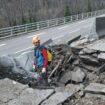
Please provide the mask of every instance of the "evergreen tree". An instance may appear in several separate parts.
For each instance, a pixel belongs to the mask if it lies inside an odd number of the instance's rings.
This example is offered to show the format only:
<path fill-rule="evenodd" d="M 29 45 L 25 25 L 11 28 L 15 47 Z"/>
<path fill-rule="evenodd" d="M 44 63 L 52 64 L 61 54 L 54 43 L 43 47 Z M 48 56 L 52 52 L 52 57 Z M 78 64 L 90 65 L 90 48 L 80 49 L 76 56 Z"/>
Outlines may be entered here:
<path fill-rule="evenodd" d="M 91 1 L 89 0 L 88 1 L 87 5 L 88 4 L 87 12 L 91 12 L 92 10 L 91 5 Z"/>
<path fill-rule="evenodd" d="M 70 10 L 68 5 L 66 5 L 64 10 L 64 14 L 65 18 L 66 16 L 70 16 L 71 14 Z"/>

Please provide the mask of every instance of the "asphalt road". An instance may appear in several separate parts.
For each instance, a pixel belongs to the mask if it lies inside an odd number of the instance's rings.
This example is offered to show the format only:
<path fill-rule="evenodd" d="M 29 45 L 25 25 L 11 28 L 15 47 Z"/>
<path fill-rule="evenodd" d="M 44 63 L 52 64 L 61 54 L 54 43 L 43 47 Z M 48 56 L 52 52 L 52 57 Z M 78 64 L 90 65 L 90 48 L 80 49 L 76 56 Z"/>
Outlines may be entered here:
<path fill-rule="evenodd" d="M 59 39 L 61 37 L 67 37 L 68 35 L 72 36 L 79 35 L 85 35 L 89 34 L 92 28 L 94 18 L 89 18 L 91 19 L 88 19 L 72 23 L 66 24 L 67 25 L 62 25 L 60 26 L 47 29 L 42 30 L 35 32 L 30 33 L 23 35 L 11 38 L 0 40 L 0 56 L 3 55 L 12 54 L 16 54 L 24 50 L 31 48 L 33 45 L 32 46 L 32 41 L 31 41 L 33 36 L 35 35 L 39 35 L 41 39 L 41 42 L 44 42 L 50 38 L 55 39 Z"/>

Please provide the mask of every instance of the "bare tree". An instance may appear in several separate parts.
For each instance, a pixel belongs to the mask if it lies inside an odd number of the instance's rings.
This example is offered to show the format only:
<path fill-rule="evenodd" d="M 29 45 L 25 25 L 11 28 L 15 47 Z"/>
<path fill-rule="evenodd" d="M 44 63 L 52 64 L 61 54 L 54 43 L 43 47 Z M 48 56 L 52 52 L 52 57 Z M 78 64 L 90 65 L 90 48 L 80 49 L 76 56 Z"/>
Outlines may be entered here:
<path fill-rule="evenodd" d="M 104 9 L 105 7 L 105 0 L 0 0 L 0 27 L 4 27 L 16 25 L 32 22 L 44 20 L 61 17 L 65 15 L 65 9 L 67 5 L 70 10 L 70 14 L 76 14 L 84 12 L 95 11 L 95 10 Z"/>

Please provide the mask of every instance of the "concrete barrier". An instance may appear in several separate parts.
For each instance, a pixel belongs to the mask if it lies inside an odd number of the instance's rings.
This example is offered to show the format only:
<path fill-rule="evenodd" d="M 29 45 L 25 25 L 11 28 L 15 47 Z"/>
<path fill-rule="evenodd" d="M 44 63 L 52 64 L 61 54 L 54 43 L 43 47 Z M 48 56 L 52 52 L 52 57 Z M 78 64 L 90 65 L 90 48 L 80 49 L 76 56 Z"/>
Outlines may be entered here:
<path fill-rule="evenodd" d="M 105 36 L 105 17 L 103 16 L 104 17 L 100 17 L 96 18 L 96 32 L 99 38 L 101 38 Z"/>

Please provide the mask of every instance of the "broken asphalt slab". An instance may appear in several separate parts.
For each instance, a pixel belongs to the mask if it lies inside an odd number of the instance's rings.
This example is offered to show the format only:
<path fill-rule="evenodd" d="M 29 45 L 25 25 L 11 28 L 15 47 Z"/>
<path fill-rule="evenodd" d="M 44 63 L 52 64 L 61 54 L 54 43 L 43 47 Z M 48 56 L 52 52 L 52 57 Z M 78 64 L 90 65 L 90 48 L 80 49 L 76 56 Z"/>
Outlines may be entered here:
<path fill-rule="evenodd" d="M 89 91 L 89 93 L 100 94 L 104 94 L 105 96 L 105 85 L 104 84 L 96 83 L 90 83 L 84 90 L 84 92 L 88 93 Z"/>
<path fill-rule="evenodd" d="M 27 85 L 23 85 L 19 83 L 6 78 L 7 79 L 1 80 L 0 81 L 0 105 L 38 105 L 52 94 L 54 93 L 54 90 L 53 89 L 41 90 L 29 88 L 28 87 Z"/>
<path fill-rule="evenodd" d="M 57 90 L 51 89 L 41 90 L 29 88 L 27 85 L 23 85 L 17 82 L 6 78 L 7 79 L 0 80 L 0 105 L 58 105 L 60 103 L 64 103 L 64 101 L 71 97 L 73 95 L 77 92 L 83 88 L 83 85 L 76 85 L 70 84 L 65 87 L 64 86 L 62 90 L 56 89 Z"/>
<path fill-rule="evenodd" d="M 62 89 L 56 89 L 56 93 L 54 94 L 42 103 L 41 105 L 58 105 L 64 103 L 67 99 L 71 97 L 77 92 L 83 88 L 83 85 L 78 85 L 68 84 L 67 86 Z"/>

